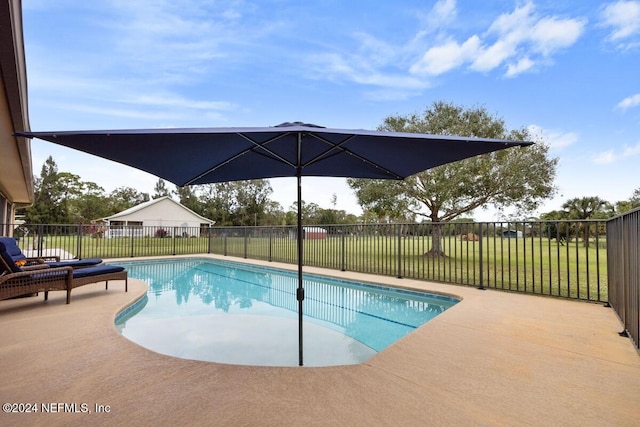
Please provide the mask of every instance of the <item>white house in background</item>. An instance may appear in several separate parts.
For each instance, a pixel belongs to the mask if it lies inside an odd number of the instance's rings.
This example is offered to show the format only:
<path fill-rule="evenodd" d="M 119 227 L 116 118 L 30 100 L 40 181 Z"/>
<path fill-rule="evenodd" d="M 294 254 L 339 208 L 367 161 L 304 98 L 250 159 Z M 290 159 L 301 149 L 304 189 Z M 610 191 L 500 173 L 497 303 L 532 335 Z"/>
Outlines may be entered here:
<path fill-rule="evenodd" d="M 104 237 L 137 237 L 141 236 L 162 237 L 199 237 L 202 229 L 211 226 L 216 222 L 201 216 L 167 196 L 148 201 L 108 217 L 101 219 L 107 227 Z"/>

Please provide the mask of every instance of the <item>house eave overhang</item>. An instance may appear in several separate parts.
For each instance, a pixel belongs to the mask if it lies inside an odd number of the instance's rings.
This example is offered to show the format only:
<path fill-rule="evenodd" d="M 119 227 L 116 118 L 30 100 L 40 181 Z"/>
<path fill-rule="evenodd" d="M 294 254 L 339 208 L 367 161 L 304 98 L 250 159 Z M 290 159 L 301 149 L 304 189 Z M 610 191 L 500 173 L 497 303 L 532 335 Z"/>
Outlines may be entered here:
<path fill-rule="evenodd" d="M 22 9 L 20 0 L 0 1 L 0 73 L 1 77 L 0 94 L 0 191 L 11 203 L 26 205 L 32 204 L 34 200 L 34 186 L 30 140 L 26 138 L 15 136 L 15 132 L 30 129 L 28 114 L 26 65 L 24 47 L 22 23 Z"/>

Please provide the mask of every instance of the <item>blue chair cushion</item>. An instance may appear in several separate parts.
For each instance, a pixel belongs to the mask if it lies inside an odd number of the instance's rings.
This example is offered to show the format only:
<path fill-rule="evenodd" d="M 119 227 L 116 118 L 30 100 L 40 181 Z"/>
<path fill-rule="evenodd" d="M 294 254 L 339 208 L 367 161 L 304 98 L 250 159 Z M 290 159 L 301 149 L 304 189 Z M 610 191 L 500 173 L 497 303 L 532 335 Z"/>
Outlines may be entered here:
<path fill-rule="evenodd" d="M 14 239 L 4 237 L 0 239 L 0 256 L 3 260 L 9 267 L 12 273 L 24 271 L 16 265 L 16 261 L 20 259 L 14 259 L 11 253 L 11 241 L 13 241 L 13 246 L 17 247 Z"/>
<path fill-rule="evenodd" d="M 27 258 L 17 244 L 16 239 L 9 237 L 0 237 L 0 243 L 4 244 L 6 253 L 3 257 L 8 264 L 16 268 L 12 271 L 14 272 L 24 271 L 15 265 L 17 261 L 27 260 Z M 93 258 L 88 259 L 76 260 L 55 261 L 46 263 L 51 268 L 72 266 L 70 267 L 84 267 L 101 264 L 103 259 Z M 13 260 L 9 263 L 9 256 Z"/>
<path fill-rule="evenodd" d="M 70 267 L 79 267 L 96 266 L 104 261 L 102 259 L 94 258 L 88 258 L 90 259 L 75 260 L 71 260 L 52 262 L 46 262 L 51 268 L 72 266 Z"/>
<path fill-rule="evenodd" d="M 79 269 L 73 271 L 73 277 L 75 278 L 92 276 L 104 274 L 120 272 L 125 270 L 125 268 L 121 266 L 111 265 L 106 265 L 98 266 Z"/>

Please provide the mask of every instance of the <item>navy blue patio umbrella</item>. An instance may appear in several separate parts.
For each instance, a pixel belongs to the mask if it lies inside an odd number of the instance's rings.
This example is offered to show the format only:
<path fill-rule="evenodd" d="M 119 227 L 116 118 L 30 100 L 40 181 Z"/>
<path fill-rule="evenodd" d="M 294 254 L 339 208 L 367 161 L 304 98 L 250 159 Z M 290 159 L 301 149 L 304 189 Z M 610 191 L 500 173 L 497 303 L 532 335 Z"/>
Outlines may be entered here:
<path fill-rule="evenodd" d="M 401 180 L 409 176 L 436 166 L 511 147 L 531 145 L 531 142 L 454 136 L 360 130 L 333 129 L 297 122 L 270 127 L 122 130 L 39 132 L 17 132 L 17 136 L 41 139 L 72 148 L 143 170 L 180 186 L 279 177 L 297 177 L 297 204 L 298 285 L 297 289 L 299 336 L 299 366 L 303 365 L 303 310 L 304 291 L 302 274 L 303 250 L 301 207 L 302 193 L 301 176 L 346 177 Z"/>

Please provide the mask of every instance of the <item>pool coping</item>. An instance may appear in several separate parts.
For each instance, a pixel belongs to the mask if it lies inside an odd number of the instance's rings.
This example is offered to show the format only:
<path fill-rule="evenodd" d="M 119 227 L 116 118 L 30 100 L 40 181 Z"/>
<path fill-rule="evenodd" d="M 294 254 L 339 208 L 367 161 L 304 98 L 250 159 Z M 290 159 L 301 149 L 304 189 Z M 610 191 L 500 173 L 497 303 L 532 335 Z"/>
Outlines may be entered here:
<path fill-rule="evenodd" d="M 629 340 L 617 336 L 621 326 L 613 311 L 601 305 L 466 287 L 305 267 L 305 272 L 360 281 L 369 281 L 453 295 L 463 300 L 363 364 L 317 368 L 248 367 L 177 359 L 154 353 L 128 341 L 118 333 L 113 322 L 117 312 L 147 293 L 145 283 L 130 278 L 128 294 L 116 281 L 105 292 L 103 284 L 89 285 L 73 290 L 70 305 L 64 304 L 64 293 L 52 292 L 47 303 L 40 296 L 0 302 L 0 376 L 0 398 L 3 402 L 31 402 L 86 403 L 93 409 L 107 404 L 110 412 L 72 413 L 0 414 L 13 425 L 80 425 L 137 423 L 143 425 L 178 423 L 232 425 L 399 425 L 449 424 L 472 425 L 633 425 L 638 418 L 637 399 L 640 394 L 640 358 Z M 295 266 L 264 262 L 266 266 L 295 270 Z M 248 260 L 229 257 L 216 258 L 252 263 Z"/>

